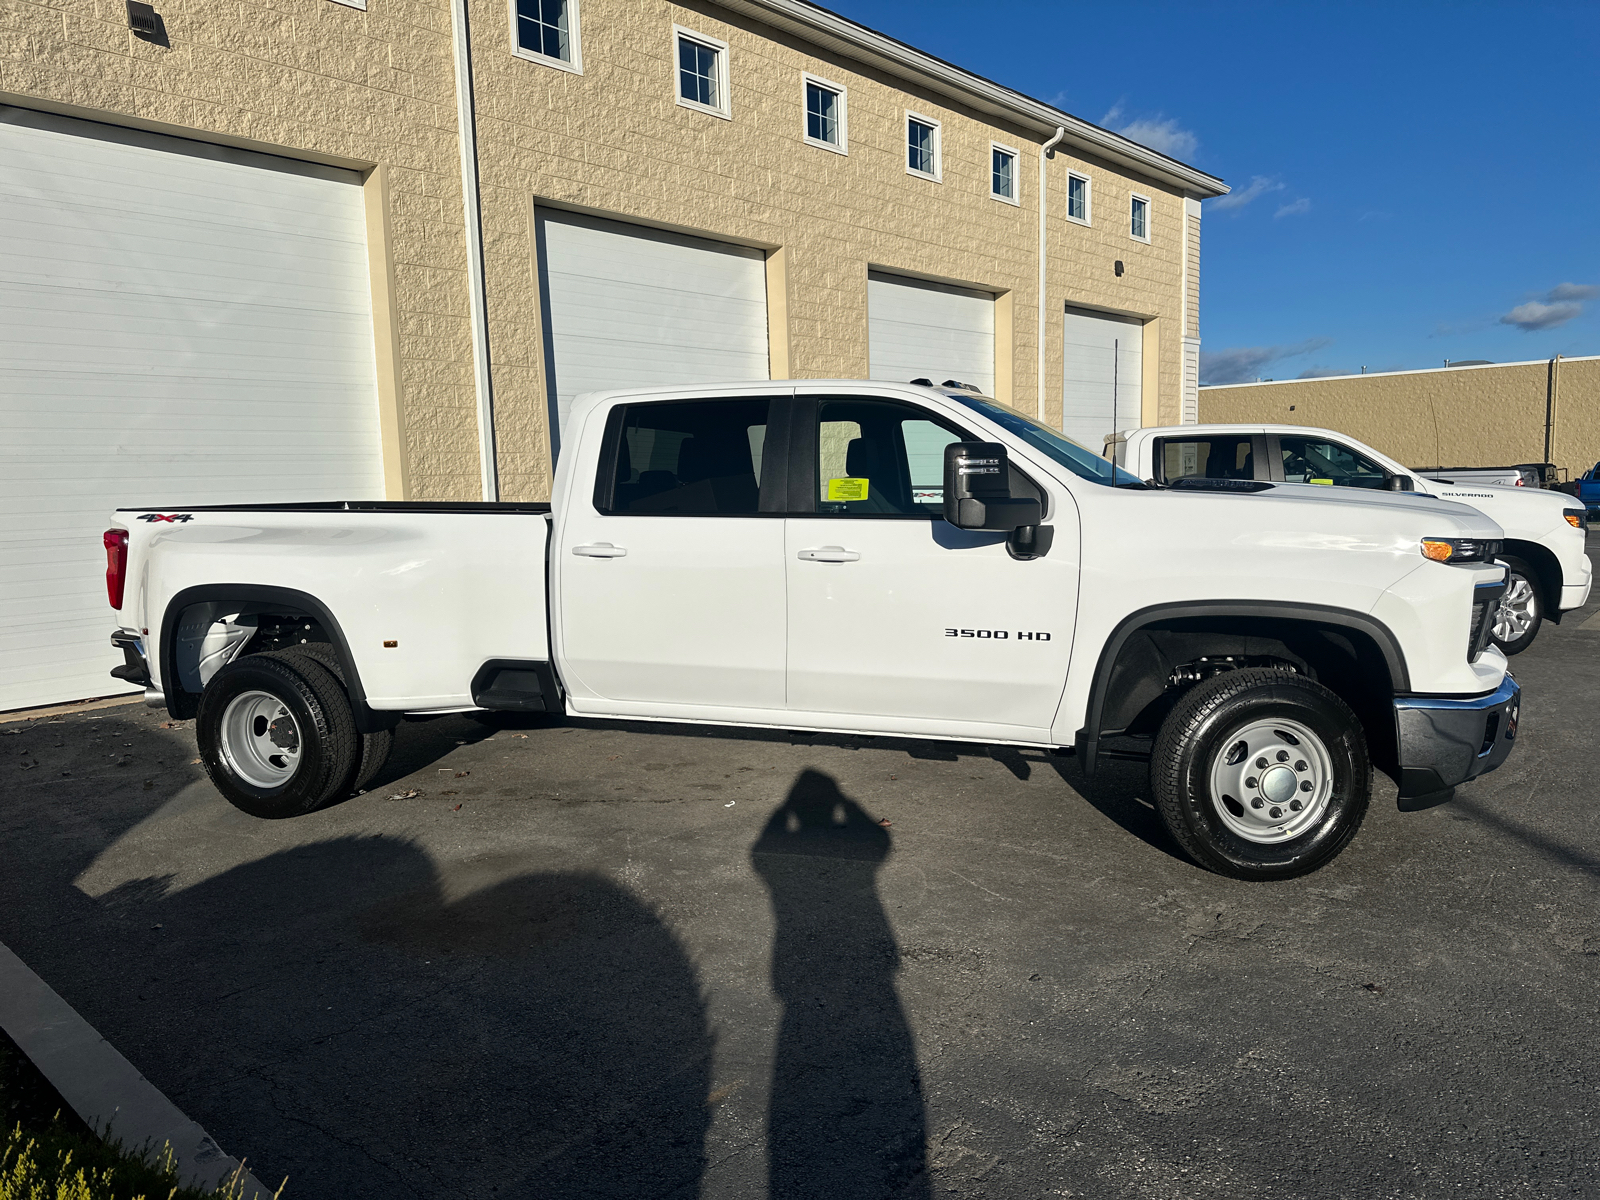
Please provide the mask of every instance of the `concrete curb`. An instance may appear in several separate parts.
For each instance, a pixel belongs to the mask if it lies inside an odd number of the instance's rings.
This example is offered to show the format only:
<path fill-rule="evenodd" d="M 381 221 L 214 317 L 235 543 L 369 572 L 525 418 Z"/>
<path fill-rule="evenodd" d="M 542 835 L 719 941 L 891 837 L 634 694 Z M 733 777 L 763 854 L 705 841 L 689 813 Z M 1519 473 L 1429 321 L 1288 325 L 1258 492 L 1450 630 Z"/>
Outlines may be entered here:
<path fill-rule="evenodd" d="M 9 710 L 0 713 L 0 723 L 39 719 L 72 714 L 131 704 L 143 700 L 143 693 L 132 693 L 125 695 L 48 706 Z"/>
<path fill-rule="evenodd" d="M 214 1190 L 242 1168 L 239 1162 L 225 1154 L 204 1130 L 180 1111 L 126 1059 L 7 947 L 0 943 L 0 1026 L 88 1125 L 118 1138 L 129 1148 L 171 1146 L 178 1178 L 187 1186 Z M 273 1193 L 248 1173 L 242 1172 L 235 1194 L 241 1200 L 271 1200 Z"/>

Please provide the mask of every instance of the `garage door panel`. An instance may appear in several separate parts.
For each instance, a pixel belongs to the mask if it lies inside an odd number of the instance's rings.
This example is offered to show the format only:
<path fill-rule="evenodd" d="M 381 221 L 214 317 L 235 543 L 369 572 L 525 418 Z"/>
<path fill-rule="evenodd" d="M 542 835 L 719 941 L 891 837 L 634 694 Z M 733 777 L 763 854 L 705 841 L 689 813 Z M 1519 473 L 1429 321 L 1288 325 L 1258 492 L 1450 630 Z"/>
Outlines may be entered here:
<path fill-rule="evenodd" d="M 1140 425 L 1142 409 L 1142 322 L 1132 318 L 1068 308 L 1064 316 L 1063 349 L 1063 432 L 1097 453 L 1102 451 L 1105 437 L 1117 429 Z"/>
<path fill-rule="evenodd" d="M 0 108 L 0 423 L 0 500 L 13 520 L 0 534 L 0 710 L 121 690 L 105 673 L 121 658 L 109 645 L 100 533 L 118 506 L 377 498 L 383 491 L 363 200 L 355 174 L 212 147 L 199 148 L 170 138 Z"/>
<path fill-rule="evenodd" d="M 995 372 L 994 297 L 987 293 L 873 272 L 868 277 L 868 293 L 870 378 L 902 382 L 925 376 L 936 383 L 951 378 L 980 387 L 985 393 L 993 393 Z"/>
<path fill-rule="evenodd" d="M 765 255 L 760 251 L 574 214 L 540 211 L 537 222 L 541 295 L 552 406 L 559 431 L 575 396 L 590 390 L 736 381 L 769 378 L 765 268 Z"/>

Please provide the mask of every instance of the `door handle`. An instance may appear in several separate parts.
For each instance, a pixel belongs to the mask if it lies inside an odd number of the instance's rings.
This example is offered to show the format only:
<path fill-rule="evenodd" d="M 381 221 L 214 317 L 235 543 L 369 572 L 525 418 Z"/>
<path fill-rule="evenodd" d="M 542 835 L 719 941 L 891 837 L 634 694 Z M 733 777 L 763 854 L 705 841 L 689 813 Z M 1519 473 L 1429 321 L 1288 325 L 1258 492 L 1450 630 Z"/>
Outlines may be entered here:
<path fill-rule="evenodd" d="M 591 544 L 577 545 L 572 548 L 572 554 L 579 556 L 601 558 L 619 558 L 627 555 L 627 550 L 607 542 L 600 542 Z"/>
<path fill-rule="evenodd" d="M 797 556 L 800 560 L 831 563 L 840 563 L 857 561 L 861 558 L 860 553 L 837 546 L 824 546 L 826 547 L 799 550 Z"/>

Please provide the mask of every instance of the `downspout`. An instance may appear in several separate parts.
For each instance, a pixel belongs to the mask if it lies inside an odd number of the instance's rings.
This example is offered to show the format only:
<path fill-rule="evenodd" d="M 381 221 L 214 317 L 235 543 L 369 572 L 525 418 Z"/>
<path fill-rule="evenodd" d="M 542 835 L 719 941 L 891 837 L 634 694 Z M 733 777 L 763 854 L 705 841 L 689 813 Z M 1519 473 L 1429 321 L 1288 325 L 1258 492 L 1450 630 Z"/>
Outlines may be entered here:
<path fill-rule="evenodd" d="M 1544 451 L 1543 462 L 1547 464 L 1552 462 L 1553 438 L 1558 393 L 1560 354 L 1550 359 L 1547 368 L 1547 389 L 1545 423 Z"/>
<path fill-rule="evenodd" d="M 1065 136 L 1065 127 L 1057 127 L 1054 135 L 1041 146 L 1039 165 L 1039 186 L 1038 190 L 1039 228 L 1038 256 L 1039 262 L 1038 295 L 1036 414 L 1039 420 L 1044 420 L 1045 366 L 1046 291 L 1046 229 L 1046 160 Z"/>
<path fill-rule="evenodd" d="M 468 254 L 469 299 L 482 489 L 482 498 L 487 502 L 499 499 L 486 303 L 483 244 L 468 20 L 465 0 L 452 0 L 454 59 L 464 214 Z"/>

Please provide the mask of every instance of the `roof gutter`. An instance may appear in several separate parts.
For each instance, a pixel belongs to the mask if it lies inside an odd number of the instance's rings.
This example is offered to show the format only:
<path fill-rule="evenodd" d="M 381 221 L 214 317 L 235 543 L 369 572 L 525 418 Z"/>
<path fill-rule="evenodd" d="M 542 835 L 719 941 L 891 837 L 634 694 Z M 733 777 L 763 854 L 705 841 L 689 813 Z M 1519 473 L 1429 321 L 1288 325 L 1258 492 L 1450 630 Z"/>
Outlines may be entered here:
<path fill-rule="evenodd" d="M 924 85 L 956 101 L 1028 129 L 1044 138 L 1063 128 L 1068 143 L 1182 190 L 1185 194 L 1201 200 L 1226 194 L 1230 189 L 1221 179 L 977 75 L 802 0 L 717 0 L 723 7 L 769 24 L 829 50 Z"/>

